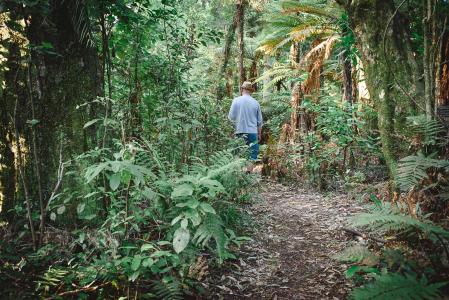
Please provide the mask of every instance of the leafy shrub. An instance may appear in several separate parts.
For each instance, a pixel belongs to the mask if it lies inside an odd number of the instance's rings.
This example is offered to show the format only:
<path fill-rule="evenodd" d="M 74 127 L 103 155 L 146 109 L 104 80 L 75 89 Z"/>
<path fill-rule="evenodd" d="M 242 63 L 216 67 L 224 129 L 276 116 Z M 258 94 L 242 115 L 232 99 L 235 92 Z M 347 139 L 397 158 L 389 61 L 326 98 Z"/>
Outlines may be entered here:
<path fill-rule="evenodd" d="M 204 251 L 214 254 L 220 264 L 227 258 L 235 258 L 230 249 L 231 242 L 237 245 L 246 238 L 237 236 L 217 212 L 217 208 L 230 207 L 246 194 L 246 190 L 251 183 L 251 177 L 243 172 L 245 160 L 234 156 L 231 151 L 223 151 L 212 156 L 209 165 L 199 162 L 193 164 L 182 172 L 170 171 L 159 159 L 157 154 L 146 144 L 134 143 L 122 146 L 117 144 L 118 150 L 110 156 L 107 151 L 86 153 L 78 159 L 78 166 L 72 168 L 75 175 L 77 170 L 82 172 L 85 183 L 84 195 L 79 192 L 74 194 L 68 188 L 52 205 L 52 213 L 56 214 L 55 223 L 63 222 L 65 213 L 70 210 L 60 208 L 75 205 L 78 217 L 82 222 L 82 227 L 75 230 L 70 249 L 77 255 L 67 264 L 60 264 L 60 269 L 48 268 L 38 286 L 38 290 L 44 295 L 50 295 L 52 291 L 63 285 L 70 290 L 70 284 L 58 277 L 61 272 L 65 274 L 76 274 L 72 280 L 83 286 L 95 281 L 118 282 L 126 281 L 144 286 L 153 297 L 164 299 L 179 299 L 186 291 L 194 286 L 194 280 L 189 277 L 189 270 L 191 266 Z M 65 195 L 69 195 L 70 201 L 63 200 Z M 54 270 L 64 270 L 59 273 Z"/>

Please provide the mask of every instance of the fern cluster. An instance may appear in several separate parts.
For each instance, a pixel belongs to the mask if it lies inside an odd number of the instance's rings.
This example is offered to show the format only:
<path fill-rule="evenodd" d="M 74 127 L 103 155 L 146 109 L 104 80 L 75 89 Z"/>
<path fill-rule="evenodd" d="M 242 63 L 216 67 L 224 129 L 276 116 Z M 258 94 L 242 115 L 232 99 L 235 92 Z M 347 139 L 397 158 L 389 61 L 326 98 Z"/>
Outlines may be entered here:
<path fill-rule="evenodd" d="M 334 257 L 339 260 L 357 264 L 350 267 L 346 273 L 346 277 L 355 278 L 364 283 L 352 291 L 352 299 L 437 299 L 441 294 L 441 288 L 445 286 L 448 282 L 440 282 L 435 270 L 430 270 L 419 264 L 400 252 L 400 248 L 393 251 L 386 247 L 376 251 L 371 251 L 366 246 L 356 245 L 346 249 Z M 368 211 L 357 215 L 350 219 L 351 225 L 362 228 L 376 234 L 396 234 L 396 240 L 402 241 L 404 249 L 415 249 L 417 242 L 420 247 L 420 251 L 429 251 L 429 253 L 421 253 L 428 259 L 432 260 L 432 265 L 441 265 L 441 257 L 435 256 L 435 251 L 442 251 L 449 240 L 449 231 L 429 220 L 429 215 L 416 217 L 410 215 L 398 204 L 380 201 L 374 197 L 376 204 L 370 207 Z M 365 277 L 359 277 L 360 272 Z M 423 247 L 423 243 L 428 246 Z"/>
<path fill-rule="evenodd" d="M 410 300 L 437 299 L 441 296 L 440 289 L 447 283 L 436 283 L 430 284 L 424 276 L 419 279 L 413 274 L 402 275 L 397 273 L 386 273 L 378 275 L 372 274 L 374 281 L 363 286 L 355 289 L 352 294 L 353 299 L 360 300 L 374 299 L 385 300 L 410 299 Z"/>

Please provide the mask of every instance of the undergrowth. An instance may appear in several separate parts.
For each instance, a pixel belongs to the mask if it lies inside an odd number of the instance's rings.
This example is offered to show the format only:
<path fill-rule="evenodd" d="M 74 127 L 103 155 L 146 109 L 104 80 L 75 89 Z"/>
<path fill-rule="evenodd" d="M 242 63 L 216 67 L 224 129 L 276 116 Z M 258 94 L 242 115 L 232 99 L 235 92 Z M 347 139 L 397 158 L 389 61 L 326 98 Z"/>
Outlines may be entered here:
<path fill-rule="evenodd" d="M 207 272 L 207 264 L 221 264 L 224 260 L 235 258 L 233 251 L 248 238 L 239 236 L 238 230 L 243 213 L 237 205 L 250 199 L 249 190 L 255 191 L 253 177 L 242 171 L 246 161 L 234 155 L 232 151 L 222 151 L 212 156 L 207 164 L 200 160 L 181 170 L 176 170 L 163 163 L 160 155 L 147 143 L 135 143 L 123 145 L 119 143 L 114 147 L 115 151 L 94 150 L 77 157 L 76 163 L 67 164 L 66 181 L 79 181 L 85 186 L 83 190 L 74 190 L 68 185 L 50 204 L 52 230 L 48 230 L 45 246 L 34 252 L 27 252 L 25 242 L 20 233 L 7 244 L 1 244 L 1 280 L 5 281 L 19 272 L 35 278 L 29 284 L 30 289 L 24 297 L 61 297 L 72 295 L 79 297 L 114 298 L 131 294 L 143 298 L 166 299 L 182 299 L 193 292 L 201 293 L 202 289 L 198 282 Z M 70 214 L 74 207 L 77 214 Z M 68 229 L 68 224 L 77 224 Z M 16 251 L 22 247 L 24 251 Z"/>

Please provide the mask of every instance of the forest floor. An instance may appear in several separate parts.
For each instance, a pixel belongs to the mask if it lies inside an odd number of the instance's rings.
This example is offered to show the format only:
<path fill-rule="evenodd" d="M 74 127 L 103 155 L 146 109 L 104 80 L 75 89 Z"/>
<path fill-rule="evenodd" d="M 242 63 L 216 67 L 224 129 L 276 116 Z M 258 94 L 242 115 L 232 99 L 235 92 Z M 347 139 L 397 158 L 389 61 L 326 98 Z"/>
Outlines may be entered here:
<path fill-rule="evenodd" d="M 344 271 L 349 267 L 331 258 L 354 241 L 354 237 L 342 230 L 346 225 L 345 220 L 350 216 L 362 210 L 361 206 L 344 194 L 335 194 L 325 195 L 300 186 L 287 186 L 264 180 L 260 195 L 248 209 L 247 213 L 251 215 L 254 223 L 251 229 L 251 236 L 253 240 L 244 244 L 239 251 L 239 259 L 228 263 L 217 274 L 213 274 L 209 280 L 209 288 L 213 293 L 212 297 L 218 299 L 345 299 L 351 287 L 350 282 L 344 278 Z"/>

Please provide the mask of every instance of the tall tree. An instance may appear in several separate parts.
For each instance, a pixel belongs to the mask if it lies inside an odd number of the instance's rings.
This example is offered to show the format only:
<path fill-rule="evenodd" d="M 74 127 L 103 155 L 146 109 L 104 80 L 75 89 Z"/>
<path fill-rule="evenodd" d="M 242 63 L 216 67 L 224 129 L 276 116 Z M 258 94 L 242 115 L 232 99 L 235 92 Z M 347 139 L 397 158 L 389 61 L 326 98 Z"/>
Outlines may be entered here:
<path fill-rule="evenodd" d="M 19 57 L 19 63 L 27 69 L 15 76 L 14 82 L 8 81 L 3 98 L 6 106 L 10 112 L 12 107 L 17 106 L 13 128 L 23 142 L 22 153 L 16 153 L 16 160 L 18 155 L 31 156 L 23 160 L 28 170 L 26 180 L 34 183 L 31 192 L 31 199 L 39 199 L 39 203 L 34 205 L 40 207 L 41 223 L 41 240 L 47 203 L 55 185 L 60 158 L 59 154 L 62 146 L 64 152 L 64 160 L 68 160 L 85 150 L 92 137 L 87 136 L 83 126 L 92 116 L 93 105 L 88 105 L 91 112 L 87 114 L 76 107 L 86 102 L 90 102 L 101 95 L 101 73 L 97 53 L 89 37 L 90 28 L 84 3 L 79 1 L 66 1 L 52 0 L 47 3 L 39 2 L 31 4 L 14 1 L 6 1 L 7 9 L 11 15 L 18 15 L 16 26 L 23 20 L 24 32 L 29 44 L 29 49 L 27 55 Z M 19 142 L 15 137 L 13 141 L 9 139 L 7 147 L 11 147 Z M 12 63 L 17 59 L 10 48 L 9 57 Z M 2 176 L 2 187 L 7 180 Z M 6 133 L 2 133 L 2 140 Z"/>
<path fill-rule="evenodd" d="M 395 137 L 395 127 L 403 121 L 407 113 L 412 113 L 416 107 L 422 108 L 423 88 L 423 83 L 420 79 L 420 72 L 411 41 L 410 26 L 410 20 L 404 15 L 400 11 L 393 0 L 363 0 L 355 1 L 337 0 L 347 11 L 350 23 L 358 41 L 366 76 L 369 91 L 375 102 L 379 113 L 379 126 L 382 144 L 382 149 L 390 174 L 391 179 L 395 177 L 398 150 L 399 146 Z M 398 111 L 404 112 L 398 115 Z"/>
<path fill-rule="evenodd" d="M 240 85 L 238 86 L 241 86 L 246 79 L 246 75 L 244 65 L 244 50 L 245 46 L 244 41 L 244 34 L 245 12 L 245 0 L 238 0 L 236 6 L 237 17 L 238 35 L 239 60 L 239 79 Z"/>

